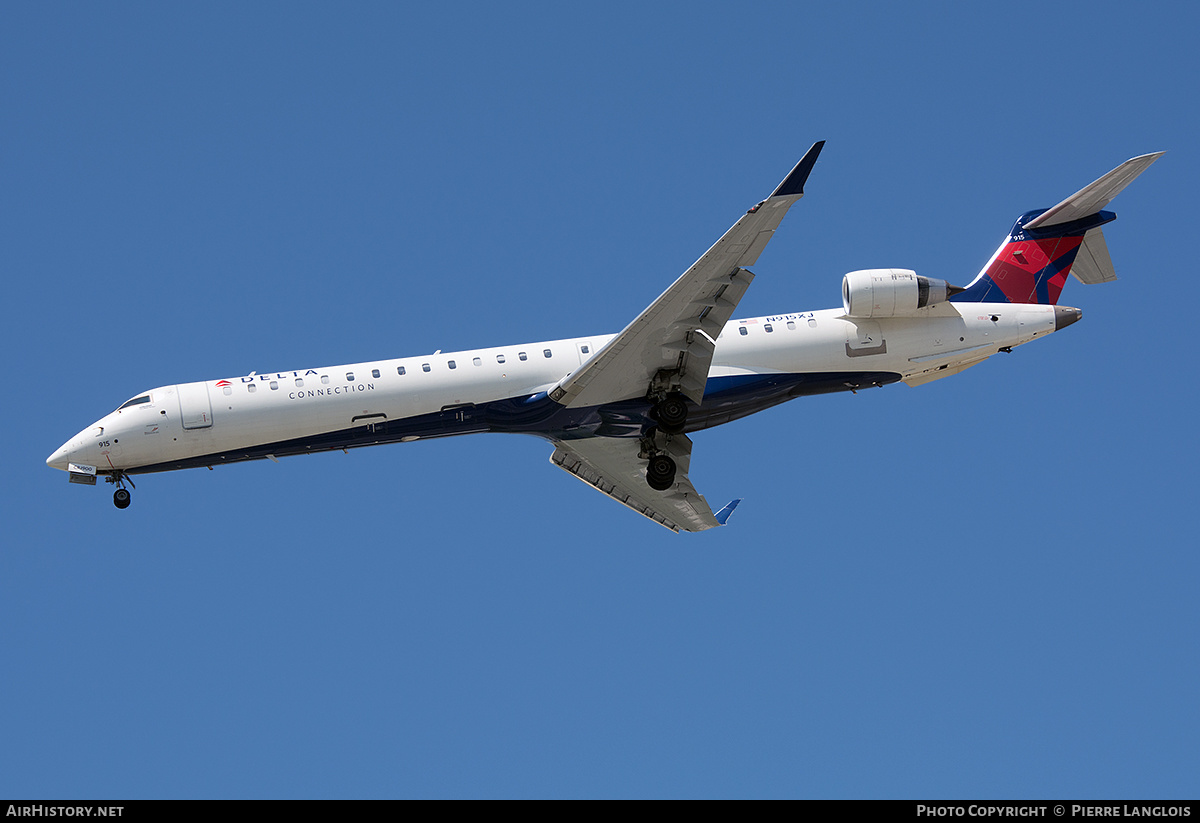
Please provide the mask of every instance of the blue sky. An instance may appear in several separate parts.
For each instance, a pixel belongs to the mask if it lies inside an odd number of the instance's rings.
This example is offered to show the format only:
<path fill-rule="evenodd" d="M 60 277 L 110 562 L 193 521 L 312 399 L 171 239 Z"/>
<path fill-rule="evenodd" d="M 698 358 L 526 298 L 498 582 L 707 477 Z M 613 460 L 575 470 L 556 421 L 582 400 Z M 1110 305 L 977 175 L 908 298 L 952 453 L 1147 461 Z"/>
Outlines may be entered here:
<path fill-rule="evenodd" d="M 8 5 L 0 32 L 0 199 L 9 385 L 0 577 L 0 795 L 57 798 L 445 796 L 1196 797 L 1200 785 L 1194 336 L 1187 290 L 1194 266 L 1199 13 L 1190 4 L 1101 4 L 1006 4 L 1001 18 L 967 4 L 607 4 L 456 4 Z M 675 537 L 550 466 L 548 445 L 533 438 L 479 436 L 140 478 L 129 510 L 114 510 L 108 489 L 71 486 L 43 461 L 66 438 L 141 390 L 164 384 L 619 330 L 785 174 L 816 139 L 829 141 L 805 191 L 760 261 L 738 316 L 835 307 L 845 271 L 894 265 L 963 284 L 982 266 L 1020 212 L 1053 204 L 1136 153 L 1170 152 L 1116 200 L 1108 241 L 1121 281 L 1098 288 L 1069 282 L 1063 301 L 1085 310 L 1081 324 L 945 381 L 803 400 L 695 436 L 692 479 L 713 503 L 746 498 L 727 529 Z"/>

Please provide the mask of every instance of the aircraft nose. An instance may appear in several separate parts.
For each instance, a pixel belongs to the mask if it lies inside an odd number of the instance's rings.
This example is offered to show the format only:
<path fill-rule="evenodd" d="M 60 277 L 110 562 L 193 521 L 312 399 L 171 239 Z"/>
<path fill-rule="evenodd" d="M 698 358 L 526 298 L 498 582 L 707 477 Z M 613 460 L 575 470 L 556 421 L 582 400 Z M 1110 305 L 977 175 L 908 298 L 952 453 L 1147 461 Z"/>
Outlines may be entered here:
<path fill-rule="evenodd" d="M 69 460 L 69 442 L 64 444 L 60 447 L 45 460 L 48 467 L 63 470 L 68 470 Z"/>

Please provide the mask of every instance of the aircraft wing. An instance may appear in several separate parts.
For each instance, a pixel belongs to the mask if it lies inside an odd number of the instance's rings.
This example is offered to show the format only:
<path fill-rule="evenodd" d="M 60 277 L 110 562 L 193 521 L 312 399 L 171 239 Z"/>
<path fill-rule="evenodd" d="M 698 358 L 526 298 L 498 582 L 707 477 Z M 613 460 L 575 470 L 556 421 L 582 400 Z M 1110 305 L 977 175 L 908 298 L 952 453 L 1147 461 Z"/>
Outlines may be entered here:
<path fill-rule="evenodd" d="M 740 218 L 717 242 L 644 311 L 579 369 L 564 378 L 550 394 L 551 399 L 567 407 L 583 407 L 646 396 L 654 380 L 665 380 L 670 390 L 680 392 L 697 404 L 701 403 L 717 338 L 755 275 L 742 268 L 755 262 L 791 205 L 803 196 L 803 187 L 825 142 L 815 143 L 772 194 Z"/>
<path fill-rule="evenodd" d="M 697 492 L 687 476 L 692 443 L 685 435 L 676 435 L 671 438 L 668 450 L 677 467 L 676 480 L 672 488 L 664 492 L 653 491 L 645 481 L 645 461 L 639 458 L 640 444 L 638 438 L 614 438 L 598 437 L 567 441 L 555 441 L 556 448 L 551 457 L 551 462 L 640 514 L 676 532 L 681 530 L 695 532 L 723 525 L 740 500 L 733 501 L 714 515 L 704 497 Z"/>

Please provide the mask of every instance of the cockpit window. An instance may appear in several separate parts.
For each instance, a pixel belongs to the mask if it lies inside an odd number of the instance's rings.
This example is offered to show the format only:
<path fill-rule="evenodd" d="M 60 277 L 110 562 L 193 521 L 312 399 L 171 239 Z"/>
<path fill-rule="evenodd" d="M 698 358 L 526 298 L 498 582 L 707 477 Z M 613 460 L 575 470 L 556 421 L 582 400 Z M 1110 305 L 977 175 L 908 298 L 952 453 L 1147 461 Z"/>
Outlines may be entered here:
<path fill-rule="evenodd" d="M 150 402 L 150 395 L 147 394 L 131 399 L 118 408 L 118 411 L 137 405 L 148 403 Z"/>

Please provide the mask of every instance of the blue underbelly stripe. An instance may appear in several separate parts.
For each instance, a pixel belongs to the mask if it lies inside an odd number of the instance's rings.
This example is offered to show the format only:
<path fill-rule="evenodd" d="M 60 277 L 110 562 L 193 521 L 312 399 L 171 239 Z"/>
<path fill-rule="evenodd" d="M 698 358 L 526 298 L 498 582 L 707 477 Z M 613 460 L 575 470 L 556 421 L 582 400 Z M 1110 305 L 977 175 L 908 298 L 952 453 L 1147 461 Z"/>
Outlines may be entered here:
<path fill-rule="evenodd" d="M 544 395 L 534 398 L 522 396 L 476 405 L 467 405 L 403 419 L 376 421 L 333 431 L 129 469 L 130 474 L 147 473 L 279 457 L 398 442 L 404 439 L 422 439 L 486 432 L 531 434 L 549 439 L 568 440 L 599 436 L 616 437 L 637 437 L 654 424 L 645 398 L 580 409 L 565 409 Z M 889 372 L 826 372 L 721 376 L 708 379 L 703 405 L 691 408 L 685 432 L 697 431 L 731 421 L 799 397 L 885 385 L 902 379 L 900 374 Z M 220 430 L 220 419 L 216 419 L 213 429 Z"/>

